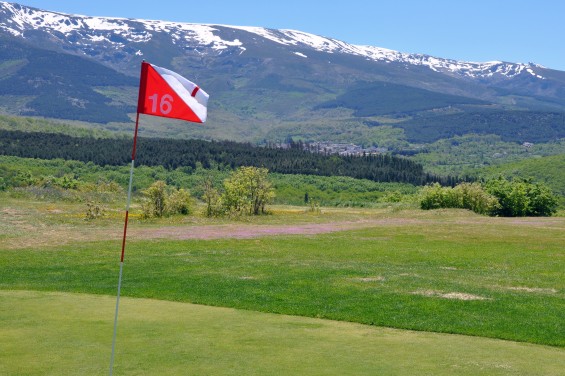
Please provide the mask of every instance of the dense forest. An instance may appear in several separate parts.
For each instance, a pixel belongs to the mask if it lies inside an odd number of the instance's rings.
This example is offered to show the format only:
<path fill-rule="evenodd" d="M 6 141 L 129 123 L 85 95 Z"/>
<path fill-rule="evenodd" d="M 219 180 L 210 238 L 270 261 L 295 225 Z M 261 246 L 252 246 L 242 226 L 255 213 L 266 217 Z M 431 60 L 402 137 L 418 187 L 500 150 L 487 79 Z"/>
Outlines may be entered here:
<path fill-rule="evenodd" d="M 184 168 L 190 170 L 199 165 L 207 168 L 213 165 L 222 166 L 233 169 L 242 166 L 264 167 L 273 172 L 288 174 L 298 174 L 328 176 L 346 176 L 380 182 L 400 182 L 421 185 L 438 181 L 441 185 L 453 185 L 459 180 L 453 177 L 441 177 L 424 172 L 423 166 L 408 159 L 385 154 L 379 155 L 353 156 L 324 155 L 303 150 L 299 143 L 287 149 L 267 147 L 256 147 L 252 145 L 225 141 L 221 142 L 148 138 L 139 138 L 138 143 L 136 161 L 137 165 L 156 166 L 160 165 L 168 169 Z M 0 130 L 0 154 L 31 158 L 48 159 L 58 158 L 88 162 L 100 165 L 126 165 L 131 161 L 132 139 L 99 139 L 91 137 L 78 138 L 60 134 Z"/>
<path fill-rule="evenodd" d="M 515 111 L 506 111 L 487 110 L 475 112 L 465 112 L 440 116 L 417 116 L 409 120 L 393 124 L 393 126 L 403 128 L 408 141 L 416 143 L 430 143 L 441 139 L 445 139 L 466 134 L 477 134 L 481 135 L 494 134 L 499 135 L 503 141 L 520 143 L 527 142 L 549 142 L 558 140 L 565 137 L 565 113 L 555 112 Z"/>
<path fill-rule="evenodd" d="M 354 115 L 361 117 L 396 114 L 404 114 L 433 109 L 464 104 L 488 104 L 488 102 L 466 97 L 439 93 L 431 91 L 403 85 L 395 84 L 388 82 L 367 82 L 355 84 L 350 90 L 333 100 L 321 104 L 316 108 L 330 108 L 343 107 L 355 110 Z"/>

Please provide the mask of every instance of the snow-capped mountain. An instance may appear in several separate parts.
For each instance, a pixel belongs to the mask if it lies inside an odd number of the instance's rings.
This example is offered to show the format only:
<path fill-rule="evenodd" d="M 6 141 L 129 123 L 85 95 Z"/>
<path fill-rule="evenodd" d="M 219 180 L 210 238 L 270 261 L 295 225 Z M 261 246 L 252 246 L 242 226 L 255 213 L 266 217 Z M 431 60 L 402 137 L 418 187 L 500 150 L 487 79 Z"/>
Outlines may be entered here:
<path fill-rule="evenodd" d="M 539 79 L 544 79 L 543 75 L 536 70 L 543 67 L 533 64 L 508 63 L 497 61 L 480 63 L 459 61 L 418 54 L 412 54 L 371 46 L 354 45 L 338 40 L 299 31 L 286 29 L 278 30 L 254 27 L 198 24 L 149 20 L 71 15 L 46 11 L 7 2 L 0 2 L 0 13 L 3 19 L 0 29 L 18 37 L 26 38 L 37 31 L 48 33 L 53 39 L 87 55 L 95 55 L 100 54 L 109 58 L 126 52 L 138 56 L 144 56 L 144 46 L 158 35 L 165 34 L 171 43 L 188 51 L 199 50 L 202 54 L 214 52 L 218 54 L 227 51 L 243 55 L 248 48 L 249 41 L 244 43 L 237 35 L 236 31 L 241 31 L 249 34 L 247 40 L 261 38 L 287 47 L 288 53 L 305 58 L 309 55 L 302 50 L 308 50 L 330 54 L 349 54 L 377 62 L 393 62 L 426 67 L 434 71 L 474 78 L 488 78 L 496 76 L 514 77 L 524 72 Z"/>
<path fill-rule="evenodd" d="M 211 110 L 207 129 L 221 129 L 221 137 L 211 131 L 196 135 L 209 138 L 260 139 L 280 139 L 292 135 L 313 139 L 347 138 L 334 129 L 361 139 L 375 133 L 382 124 L 401 127 L 408 121 L 432 118 L 439 127 L 449 127 L 454 120 L 448 116 L 467 114 L 459 123 L 478 121 L 479 125 L 494 119 L 506 119 L 505 128 L 520 120 L 500 115 L 500 111 L 528 111 L 527 122 L 540 122 L 557 131 L 558 137 L 564 125 L 554 127 L 545 112 L 565 112 L 565 72 L 548 69 L 538 65 L 496 61 L 480 63 L 458 61 L 425 55 L 400 52 L 372 46 L 361 46 L 296 30 L 278 30 L 259 27 L 203 24 L 63 14 L 0 1 L 0 112 L 77 119 L 97 122 L 128 121 L 126 114 L 134 112 L 136 81 L 142 59 L 174 70 L 195 80 L 211 94 Z"/>

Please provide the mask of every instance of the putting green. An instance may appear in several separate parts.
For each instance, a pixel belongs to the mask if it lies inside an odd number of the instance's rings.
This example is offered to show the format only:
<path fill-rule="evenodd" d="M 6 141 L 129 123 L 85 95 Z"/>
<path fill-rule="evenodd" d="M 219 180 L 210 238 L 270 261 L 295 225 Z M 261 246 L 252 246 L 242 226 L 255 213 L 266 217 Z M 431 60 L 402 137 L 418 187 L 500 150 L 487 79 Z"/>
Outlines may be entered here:
<path fill-rule="evenodd" d="M 474 337 L 388 329 L 349 323 L 154 300 L 121 298 L 114 375 L 402 375 L 562 375 L 565 368 L 565 349 Z M 0 292 L 0 375 L 99 375 L 108 373 L 111 348 L 115 298 L 108 296 L 28 291 L 4 291 Z"/>

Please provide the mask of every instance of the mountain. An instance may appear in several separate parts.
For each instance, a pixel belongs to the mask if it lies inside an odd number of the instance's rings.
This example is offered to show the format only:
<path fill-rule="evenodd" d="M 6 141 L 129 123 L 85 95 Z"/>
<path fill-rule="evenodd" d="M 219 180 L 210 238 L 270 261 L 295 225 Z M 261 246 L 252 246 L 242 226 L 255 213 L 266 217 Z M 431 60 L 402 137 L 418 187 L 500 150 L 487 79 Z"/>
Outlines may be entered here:
<path fill-rule="evenodd" d="M 0 112 L 22 115 L 31 115 L 105 123 L 128 123 L 126 114 L 135 112 L 137 78 L 141 59 L 172 69 L 197 82 L 210 94 L 209 120 L 205 127 L 188 127 L 169 121 L 147 118 L 146 135 L 161 134 L 165 128 L 169 135 L 248 141 L 280 141 L 290 137 L 308 140 L 328 140 L 380 145 L 384 134 L 395 133 L 399 138 L 413 142 L 429 142 L 443 137 L 468 133 L 468 129 L 480 133 L 517 133 L 507 139 L 524 142 L 531 133 L 543 142 L 565 137 L 565 124 L 561 121 L 565 106 L 565 72 L 550 69 L 531 63 L 525 64 L 502 62 L 472 63 L 439 58 L 427 55 L 404 53 L 371 46 L 360 46 L 295 30 L 277 30 L 264 28 L 71 15 L 47 11 L 0 1 Z M 434 128 L 423 137 L 418 136 L 419 130 Z M 109 129 L 123 129 L 110 124 Z"/>

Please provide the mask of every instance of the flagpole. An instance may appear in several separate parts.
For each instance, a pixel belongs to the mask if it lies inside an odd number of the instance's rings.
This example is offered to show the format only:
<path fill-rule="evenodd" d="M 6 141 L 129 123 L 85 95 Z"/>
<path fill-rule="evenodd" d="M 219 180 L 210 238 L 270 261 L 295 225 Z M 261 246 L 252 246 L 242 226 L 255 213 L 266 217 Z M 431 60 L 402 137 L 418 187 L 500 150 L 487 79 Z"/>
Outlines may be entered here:
<path fill-rule="evenodd" d="M 112 376 L 117 332 L 118 314 L 123 270 L 125 249 L 127 230 L 129 215 L 129 211 L 131 200 L 131 196 L 133 176 L 135 161 L 136 148 L 138 131 L 139 117 L 139 112 L 137 112 L 136 121 L 133 144 L 130 173 L 126 206 L 124 226 L 122 244 L 121 253 L 119 274 L 117 295 L 115 311 L 111 357 L 110 362 L 109 375 Z"/>

